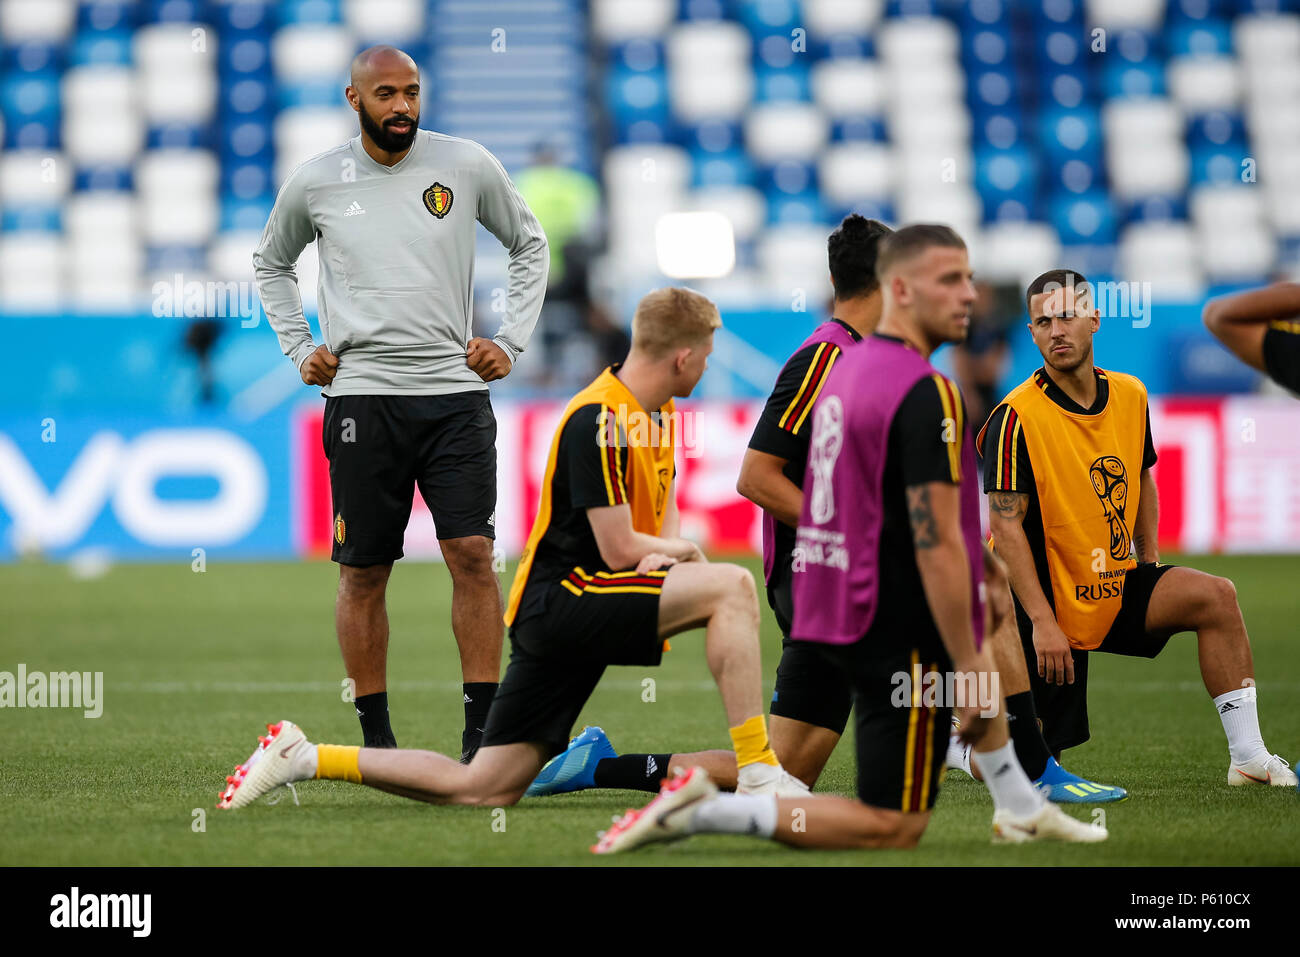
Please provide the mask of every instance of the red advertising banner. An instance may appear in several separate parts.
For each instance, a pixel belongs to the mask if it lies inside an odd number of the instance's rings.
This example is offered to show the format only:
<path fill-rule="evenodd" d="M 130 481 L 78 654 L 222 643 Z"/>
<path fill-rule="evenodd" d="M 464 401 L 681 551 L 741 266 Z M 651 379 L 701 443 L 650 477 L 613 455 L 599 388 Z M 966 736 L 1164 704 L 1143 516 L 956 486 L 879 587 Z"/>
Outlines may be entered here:
<path fill-rule="evenodd" d="M 1152 429 L 1159 459 L 1154 472 L 1160 492 L 1160 539 L 1163 548 L 1186 552 L 1275 552 L 1300 550 L 1300 404 L 1288 398 L 1241 397 L 1151 400 Z M 761 402 L 701 401 L 682 404 L 682 440 L 677 455 L 677 493 L 683 533 L 714 553 L 757 553 L 760 546 L 758 509 L 735 493 L 736 478 Z M 526 540 L 535 513 L 550 443 L 564 404 L 560 402 L 498 403 L 498 477 L 497 542 L 507 556 L 517 555 Z M 301 555 L 328 554 L 333 528 L 327 464 L 321 449 L 321 410 L 311 409 L 296 413 L 293 430 L 295 540 Z M 405 538 L 407 558 L 437 558 L 437 531 L 421 499 L 413 494 L 412 519 Z"/>

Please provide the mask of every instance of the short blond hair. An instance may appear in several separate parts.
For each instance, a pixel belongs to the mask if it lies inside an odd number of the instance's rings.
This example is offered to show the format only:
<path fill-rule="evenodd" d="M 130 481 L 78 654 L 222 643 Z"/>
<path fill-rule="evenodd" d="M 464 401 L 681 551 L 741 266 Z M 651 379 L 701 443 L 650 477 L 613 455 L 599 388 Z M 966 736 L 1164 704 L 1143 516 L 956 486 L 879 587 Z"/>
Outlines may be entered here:
<path fill-rule="evenodd" d="M 641 299 L 635 311 L 632 322 L 632 350 L 644 353 L 653 358 L 662 358 L 676 349 L 697 346 L 722 324 L 717 306 L 704 295 L 685 287 L 670 287 L 654 290 Z"/>

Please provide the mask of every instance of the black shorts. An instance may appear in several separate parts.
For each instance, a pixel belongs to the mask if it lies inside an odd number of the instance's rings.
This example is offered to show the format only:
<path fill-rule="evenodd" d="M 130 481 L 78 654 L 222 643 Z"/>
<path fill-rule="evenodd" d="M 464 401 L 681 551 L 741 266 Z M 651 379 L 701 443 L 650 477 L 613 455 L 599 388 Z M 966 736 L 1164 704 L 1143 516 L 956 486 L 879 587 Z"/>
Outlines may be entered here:
<path fill-rule="evenodd" d="M 665 645 L 658 633 L 658 606 L 666 570 L 639 575 L 634 572 L 589 574 L 576 568 L 565 580 L 551 585 L 546 594 L 544 610 L 515 623 L 510 630 L 511 654 L 507 669 L 491 705 L 482 743 L 484 747 L 527 741 L 543 745 L 549 758 L 565 749 L 575 722 L 608 665 L 658 666 Z"/>
<path fill-rule="evenodd" d="M 789 637 L 793 615 L 792 598 L 792 581 L 788 566 L 774 570 L 773 578 L 767 589 L 768 599 L 783 635 L 782 650 L 770 710 L 771 714 L 829 729 L 843 735 L 852 705 L 852 690 L 846 674 L 825 657 L 814 643 L 794 641 Z"/>
<path fill-rule="evenodd" d="M 351 395 L 327 397 L 322 433 L 323 446 L 329 462 L 334 518 L 333 561 L 358 566 L 390 563 L 402 558 L 404 535 L 411 512 L 414 491 L 417 487 L 432 515 L 439 540 L 478 535 L 493 539 L 496 502 L 496 422 L 486 390 L 439 395 Z"/>
<path fill-rule="evenodd" d="M 951 663 L 941 642 L 924 640 L 918 648 L 905 629 L 874 628 L 855 644 L 840 646 L 795 642 L 812 646 L 845 675 L 851 686 L 854 712 L 858 799 L 869 806 L 915 813 L 931 810 L 938 794 L 950 731 L 952 710 L 944 701 L 929 704 L 923 694 L 925 673 L 944 675 L 951 671 Z M 918 665 L 923 682 L 913 681 Z"/>
<path fill-rule="evenodd" d="M 1277 328 L 1270 328 L 1265 331 L 1263 342 L 1263 360 L 1269 376 L 1281 385 L 1293 392 L 1300 392 L 1300 335 Z"/>
<path fill-rule="evenodd" d="M 1043 736 L 1051 753 L 1058 756 L 1065 749 L 1085 743 L 1090 736 L 1087 702 L 1088 665 L 1089 651 L 1073 649 L 1075 683 L 1058 685 L 1039 677 L 1031 623 L 1017 602 L 1017 618 L 1036 710 L 1042 725 Z M 1126 573 L 1120 609 L 1105 638 L 1093 651 L 1132 657 L 1155 658 L 1163 649 L 1173 633 L 1150 633 L 1145 629 L 1146 614 L 1155 585 L 1164 574 L 1176 566 L 1156 563 L 1140 563 Z"/>

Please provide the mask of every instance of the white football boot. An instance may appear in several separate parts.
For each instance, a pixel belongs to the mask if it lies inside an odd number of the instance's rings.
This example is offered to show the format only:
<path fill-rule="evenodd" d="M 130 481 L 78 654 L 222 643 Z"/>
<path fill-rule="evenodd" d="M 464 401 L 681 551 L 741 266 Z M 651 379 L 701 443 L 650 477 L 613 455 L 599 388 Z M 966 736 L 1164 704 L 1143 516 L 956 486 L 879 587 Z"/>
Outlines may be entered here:
<path fill-rule="evenodd" d="M 1046 802 L 1036 814 L 1026 817 L 1018 817 L 1005 809 L 996 810 L 993 817 L 993 843 L 1022 843 L 1048 840 L 1078 843 L 1095 843 L 1108 839 L 1108 831 L 1104 826 L 1086 823 L 1066 814 L 1053 804 Z"/>
<path fill-rule="evenodd" d="M 1298 779 L 1288 762 L 1276 754 L 1270 755 L 1263 751 L 1253 759 L 1242 764 L 1232 764 L 1227 774 L 1227 783 L 1231 786 L 1243 786 L 1249 784 L 1262 784 L 1280 787 L 1297 787 Z"/>
<path fill-rule="evenodd" d="M 718 795 L 718 790 L 703 768 L 695 767 L 684 773 L 664 781 L 658 795 L 641 810 L 628 810 L 622 818 L 617 818 L 610 830 L 599 833 L 597 843 L 591 847 L 592 853 L 603 854 L 627 851 L 648 843 L 677 840 L 686 836 L 694 808 L 698 803 Z"/>
<path fill-rule="evenodd" d="M 258 749 L 226 779 L 227 786 L 220 796 L 218 809 L 236 809 L 246 806 L 276 788 L 313 777 L 315 759 L 313 753 L 314 747 L 307 739 L 304 732 L 290 721 L 283 720 L 274 725 L 267 725 L 268 735 L 260 736 Z"/>
<path fill-rule="evenodd" d="M 736 793 L 744 795 L 763 795 L 781 798 L 801 798 L 810 794 L 810 789 L 803 781 L 791 775 L 783 767 L 758 763 L 749 765 L 739 770 Z"/>

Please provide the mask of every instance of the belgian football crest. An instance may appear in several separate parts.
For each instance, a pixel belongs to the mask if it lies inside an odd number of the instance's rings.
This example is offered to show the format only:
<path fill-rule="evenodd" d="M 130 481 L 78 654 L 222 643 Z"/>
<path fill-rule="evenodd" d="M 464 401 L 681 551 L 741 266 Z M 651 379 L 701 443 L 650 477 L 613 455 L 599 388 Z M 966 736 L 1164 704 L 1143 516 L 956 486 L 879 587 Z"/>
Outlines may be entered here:
<path fill-rule="evenodd" d="M 1127 477 L 1125 465 L 1118 457 L 1109 455 L 1097 458 L 1090 468 L 1090 476 L 1093 488 L 1099 499 L 1110 528 L 1110 556 L 1118 561 L 1129 559 L 1131 539 L 1125 516 L 1127 496 Z"/>
<path fill-rule="evenodd" d="M 423 202 L 427 209 L 435 218 L 442 219 L 447 215 L 452 207 L 453 195 L 451 189 L 438 182 L 434 183 L 423 192 Z"/>
<path fill-rule="evenodd" d="M 337 513 L 334 522 L 334 538 L 336 543 L 340 546 L 344 544 L 346 536 L 346 526 L 340 512 L 338 515 Z"/>

